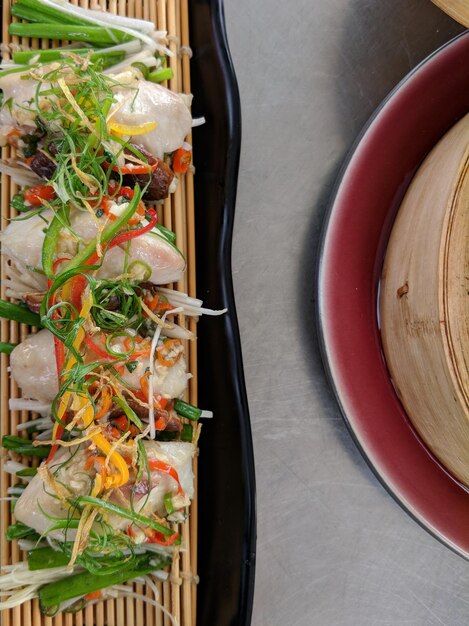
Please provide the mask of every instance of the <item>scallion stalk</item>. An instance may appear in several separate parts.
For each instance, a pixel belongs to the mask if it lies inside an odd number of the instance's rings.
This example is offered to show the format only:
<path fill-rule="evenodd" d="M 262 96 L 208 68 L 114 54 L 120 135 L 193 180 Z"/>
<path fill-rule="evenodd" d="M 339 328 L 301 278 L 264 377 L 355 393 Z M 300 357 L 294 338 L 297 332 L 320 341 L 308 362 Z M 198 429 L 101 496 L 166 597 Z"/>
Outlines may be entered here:
<path fill-rule="evenodd" d="M 172 231 L 160 224 L 157 224 L 155 228 L 158 229 L 174 246 L 176 243 L 176 234 Z"/>
<path fill-rule="evenodd" d="M 16 476 L 21 478 L 24 477 L 28 477 L 35 476 L 37 473 L 37 468 L 32 467 L 28 467 L 23 469 L 16 472 Z"/>
<path fill-rule="evenodd" d="M 165 557 L 145 554 L 138 556 L 129 564 L 123 563 L 122 568 L 113 573 L 100 575 L 96 575 L 89 572 L 84 572 L 71 576 L 67 576 L 58 581 L 47 584 L 40 588 L 38 593 L 42 611 L 58 606 L 68 600 L 80 597 L 99 590 L 126 582 L 167 566 L 171 560 Z"/>
<path fill-rule="evenodd" d="M 16 436 L 10 435 L 6 435 L 2 437 L 2 447 L 21 455 L 30 456 L 36 456 L 42 458 L 46 458 L 50 451 L 50 446 L 33 446 L 31 440 Z"/>
<path fill-rule="evenodd" d="M 39 315 L 31 311 L 24 305 L 17 304 L 2 300 L 0 300 L 0 317 L 20 323 L 28 324 L 34 326 L 40 327 L 41 323 Z"/>
<path fill-rule="evenodd" d="M 183 424 L 182 431 L 181 429 L 180 436 L 180 440 L 183 441 L 188 442 L 192 442 L 193 436 L 193 428 L 191 424 Z"/>
<path fill-rule="evenodd" d="M 89 22 L 75 16 L 71 15 L 47 5 L 38 0 L 17 0 L 17 1 L 13 6 L 26 8 L 43 17 L 38 22 L 69 24 L 87 26 Z"/>
<path fill-rule="evenodd" d="M 172 79 L 174 75 L 172 68 L 159 68 L 149 73 L 147 78 L 150 82 L 159 83 L 163 82 L 163 81 Z"/>
<path fill-rule="evenodd" d="M 197 421 L 200 417 L 202 413 L 202 410 L 184 401 L 179 399 L 175 399 L 174 404 L 174 408 L 177 413 L 183 417 L 193 421 Z"/>
<path fill-rule="evenodd" d="M 9 24 L 9 34 L 17 36 L 61 40 L 80 41 L 102 45 L 110 45 L 118 43 L 122 43 L 134 39 L 129 35 L 118 30 L 95 26 L 88 26 L 65 24 L 55 24 L 41 23 L 24 23 L 18 22 Z"/>
<path fill-rule="evenodd" d="M 13 351 L 16 346 L 16 344 L 5 342 L 0 342 L 0 353 L 4 353 L 9 354 Z"/>
<path fill-rule="evenodd" d="M 34 571 L 42 569 L 48 569 L 67 565 L 70 559 L 67 555 L 62 552 L 48 547 L 43 548 L 37 548 L 29 551 L 27 557 L 29 570 Z"/>
<path fill-rule="evenodd" d="M 172 529 L 165 526 L 159 523 L 155 520 L 139 514 L 135 512 L 110 502 L 89 496 L 80 496 L 76 501 L 77 504 L 82 505 L 90 505 L 104 510 L 108 512 L 116 514 L 125 519 L 129 519 L 134 523 L 151 528 L 164 535 L 169 536 L 173 533 Z"/>
<path fill-rule="evenodd" d="M 6 537 L 7 541 L 11 541 L 31 536 L 36 535 L 36 531 L 33 529 L 20 522 L 16 523 L 8 526 L 6 533 Z"/>
<path fill-rule="evenodd" d="M 20 51 L 13 53 L 13 59 L 14 63 L 27 65 L 33 58 L 40 62 L 49 62 L 65 58 L 66 53 L 72 53 L 80 56 L 84 56 L 90 53 L 90 49 L 86 48 L 54 48 L 56 49 Z M 126 55 L 125 51 L 113 50 L 101 51 L 91 53 L 90 58 L 92 62 L 103 61 L 103 68 L 107 68 L 124 60 Z"/>

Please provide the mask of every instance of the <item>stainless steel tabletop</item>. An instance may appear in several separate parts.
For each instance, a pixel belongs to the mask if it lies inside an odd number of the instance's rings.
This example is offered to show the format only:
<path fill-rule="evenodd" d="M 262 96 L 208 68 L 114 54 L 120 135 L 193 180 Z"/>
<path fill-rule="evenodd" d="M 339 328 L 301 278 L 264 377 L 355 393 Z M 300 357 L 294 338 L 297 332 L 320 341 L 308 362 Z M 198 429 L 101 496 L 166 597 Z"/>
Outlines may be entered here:
<path fill-rule="evenodd" d="M 395 626 L 469 625 L 469 564 L 433 538 L 402 511 L 369 470 L 350 438 L 323 373 L 315 331 L 314 294 L 315 260 L 321 226 L 331 187 L 348 148 L 375 107 L 397 82 L 424 57 L 462 30 L 427 0 L 225 0 L 228 34 L 241 92 L 243 119 L 243 140 L 234 241 L 233 267 L 256 458 L 258 499 L 258 554 L 253 626 Z"/>

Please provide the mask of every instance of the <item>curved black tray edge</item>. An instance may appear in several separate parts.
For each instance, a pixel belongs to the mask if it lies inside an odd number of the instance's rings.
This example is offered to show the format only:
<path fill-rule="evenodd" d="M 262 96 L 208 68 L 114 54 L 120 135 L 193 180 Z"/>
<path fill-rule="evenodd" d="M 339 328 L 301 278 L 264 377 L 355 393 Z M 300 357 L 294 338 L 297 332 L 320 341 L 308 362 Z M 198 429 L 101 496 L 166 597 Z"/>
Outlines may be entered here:
<path fill-rule="evenodd" d="M 372 472 L 382 486 L 394 500 L 416 523 L 433 537 L 457 554 L 468 560 L 468 557 L 460 552 L 457 547 L 429 526 L 408 506 L 397 492 L 385 480 L 378 469 L 370 458 L 365 448 L 361 443 L 355 432 L 342 402 L 340 390 L 335 381 L 331 368 L 326 336 L 322 321 L 323 297 L 323 270 L 327 233 L 332 219 L 337 196 L 350 165 L 362 141 L 375 120 L 391 99 L 412 76 L 432 58 L 445 48 L 461 37 L 467 36 L 468 31 L 463 31 L 431 53 L 402 78 L 378 105 L 365 124 L 350 147 L 338 172 L 324 216 L 317 255 L 316 264 L 316 277 L 315 291 L 317 295 L 316 306 L 316 328 L 323 365 L 330 388 L 334 395 L 343 418 L 350 435 L 361 455 Z M 387 225 L 390 231 L 392 223 Z M 408 181 L 409 185 L 412 177 Z"/>
<path fill-rule="evenodd" d="M 254 458 L 249 414 L 231 272 L 231 249 L 241 138 L 241 111 L 238 88 L 227 41 L 222 0 L 193 0 L 189 6 L 191 45 L 193 52 L 191 67 L 192 88 L 194 95 L 193 116 L 205 116 L 206 124 L 194 130 L 195 186 L 197 282 L 197 294 L 209 307 L 229 309 L 227 314 L 217 318 L 201 319 L 198 328 L 199 405 L 214 410 L 215 419 L 205 422 L 200 440 L 198 525 L 199 531 L 198 551 L 200 583 L 198 587 L 197 626 L 248 626 L 251 621 L 254 590 L 256 528 Z"/>

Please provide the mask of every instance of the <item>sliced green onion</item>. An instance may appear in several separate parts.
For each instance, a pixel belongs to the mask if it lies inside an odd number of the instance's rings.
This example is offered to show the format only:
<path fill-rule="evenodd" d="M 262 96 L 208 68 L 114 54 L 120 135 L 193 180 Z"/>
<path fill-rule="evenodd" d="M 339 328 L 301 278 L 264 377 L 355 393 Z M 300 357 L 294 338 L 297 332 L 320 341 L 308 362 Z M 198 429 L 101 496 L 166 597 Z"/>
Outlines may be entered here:
<path fill-rule="evenodd" d="M 135 361 L 131 361 L 125 364 L 126 369 L 131 373 L 136 369 L 138 365 L 138 361 L 134 360 Z"/>
<path fill-rule="evenodd" d="M 164 495 L 164 504 L 167 514 L 170 515 L 175 511 L 173 503 L 173 495 L 170 491 Z"/>
<path fill-rule="evenodd" d="M 172 68 L 160 68 L 154 71 L 153 71 L 148 75 L 148 79 L 150 82 L 159 83 L 168 80 L 172 79 L 174 75 Z"/>
<path fill-rule="evenodd" d="M 27 67 L 18 67 L 0 71 L 0 78 L 3 78 L 5 76 L 16 73 L 24 73 L 25 75 L 38 66 L 38 64 L 34 64 Z M 9 98 L 5 103 L 6 107 L 11 100 L 12 102 L 12 98 Z"/>
<path fill-rule="evenodd" d="M 13 351 L 17 344 L 10 343 L 6 342 L 0 342 L 0 353 L 4 353 L 9 354 Z"/>
<path fill-rule="evenodd" d="M 140 419 L 130 406 L 124 401 L 120 398 L 116 396 L 112 396 L 112 401 L 120 406 L 128 419 L 128 420 L 132 422 L 141 430 L 143 429 L 143 424 Z"/>
<path fill-rule="evenodd" d="M 23 194 L 19 193 L 17 193 L 12 197 L 10 201 L 10 205 L 15 209 L 20 212 L 26 212 L 30 211 L 34 208 L 33 207 L 25 204 L 24 198 Z"/>
<path fill-rule="evenodd" d="M 173 530 L 159 523 L 155 520 L 139 514 L 115 504 L 96 498 L 89 496 L 81 496 L 76 500 L 76 504 L 83 505 L 89 504 L 97 508 L 103 509 L 108 512 L 116 514 L 125 519 L 129 519 L 134 523 L 151 528 L 164 535 L 169 536 L 173 534 Z"/>
<path fill-rule="evenodd" d="M 40 327 L 41 323 L 39 315 L 31 311 L 24 305 L 17 304 L 2 300 L 0 300 L 0 317 L 10 320 L 34 326 Z"/>
<path fill-rule="evenodd" d="M 158 229 L 174 246 L 176 242 L 176 234 L 172 231 L 160 224 L 157 224 L 154 228 Z"/>
<path fill-rule="evenodd" d="M 202 413 L 202 410 L 184 401 L 179 399 L 175 399 L 174 404 L 174 408 L 177 413 L 183 417 L 193 421 L 197 421 L 200 417 Z"/>
<path fill-rule="evenodd" d="M 117 331 L 107 336 L 105 344 L 106 350 L 109 354 L 116 357 L 121 358 L 129 357 L 133 352 L 135 348 L 135 341 L 134 337 L 130 335 L 125 332 Z M 113 349 L 111 342 L 122 337 L 126 339 L 130 339 L 131 345 L 129 349 L 122 352 L 119 352 Z"/>
<path fill-rule="evenodd" d="M 145 80 L 147 80 L 149 75 L 149 69 L 144 63 L 140 62 L 132 62 L 131 66 L 136 68 L 141 71 L 142 74 Z"/>
<path fill-rule="evenodd" d="M 11 488 L 14 490 L 18 490 L 22 492 L 27 486 L 26 484 L 22 483 L 17 483 Z"/>
<path fill-rule="evenodd" d="M 183 441 L 188 442 L 192 442 L 193 438 L 193 428 L 191 424 L 184 424 L 180 433 L 180 440 Z"/>

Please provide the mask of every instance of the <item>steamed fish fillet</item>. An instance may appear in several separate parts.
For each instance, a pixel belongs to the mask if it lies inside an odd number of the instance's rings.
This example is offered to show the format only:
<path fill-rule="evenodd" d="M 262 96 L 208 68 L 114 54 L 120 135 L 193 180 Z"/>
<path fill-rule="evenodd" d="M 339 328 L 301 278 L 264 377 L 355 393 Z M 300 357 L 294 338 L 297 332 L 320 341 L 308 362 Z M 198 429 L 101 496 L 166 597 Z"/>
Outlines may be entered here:
<path fill-rule="evenodd" d="M 0 235 L 0 241 L 3 256 L 10 258 L 31 273 L 30 291 L 38 291 L 38 282 L 43 291 L 47 288 L 47 278 L 38 272 L 41 268 L 42 248 L 45 236 L 44 230 L 48 224 L 38 214 L 26 220 L 11 222 Z M 182 277 L 185 267 L 185 260 L 182 254 L 162 237 L 155 233 L 147 233 L 133 240 L 128 248 L 128 256 L 129 264 L 135 261 L 144 262 L 151 270 L 149 280 L 155 284 L 165 284 L 179 281 Z M 58 247 L 58 255 L 74 256 L 80 247 L 93 239 L 98 234 L 98 225 L 90 214 L 75 210 L 71 217 L 71 228 L 84 243 L 79 243 L 76 238 L 67 230 L 63 228 Z M 126 243 L 121 246 L 110 249 L 105 255 L 103 263 L 96 275 L 102 278 L 114 278 L 124 273 L 124 266 Z M 52 211 L 44 211 L 41 216 L 49 222 L 52 218 Z"/>
<path fill-rule="evenodd" d="M 44 482 L 39 472 L 27 486 L 15 505 L 15 518 L 41 534 L 45 532 L 54 524 L 50 517 L 66 518 L 70 510 L 53 491 L 52 487 Z M 96 472 L 95 468 L 85 469 L 85 465 L 88 458 L 86 445 L 82 445 L 78 450 L 63 449 L 59 451 L 50 467 L 55 479 L 68 492 L 71 499 L 90 494 Z M 187 498 L 185 502 L 193 497 L 194 489 L 192 467 L 192 459 L 195 449 L 192 443 L 184 442 L 156 442 L 143 440 L 149 460 L 156 459 L 173 466 L 178 475 L 181 486 Z M 164 495 L 169 492 L 176 494 L 178 490 L 177 482 L 168 474 L 151 471 L 151 486 L 146 476 L 136 487 L 133 502 L 134 509 L 147 517 L 155 514 L 165 517 Z M 134 482 L 130 482 L 114 492 L 109 500 L 123 507 L 123 502 L 128 501 L 130 506 L 130 495 Z M 117 515 L 108 515 L 107 520 L 115 530 L 125 530 L 132 522 Z M 49 535 L 52 539 L 74 541 L 75 530 L 69 530 L 65 535 L 63 530 L 54 530 Z"/>
<path fill-rule="evenodd" d="M 138 126 L 153 121 L 157 124 L 155 129 L 142 135 L 135 136 L 130 140 L 137 143 L 154 155 L 160 158 L 166 153 L 170 153 L 181 147 L 192 128 L 192 118 L 188 108 L 181 96 L 160 85 L 143 80 L 133 83 L 130 92 L 128 87 L 115 89 L 115 97 L 117 101 L 116 111 L 112 117 L 112 122 L 133 126 Z M 136 95 L 134 89 L 138 90 Z"/>
<path fill-rule="evenodd" d="M 12 377 L 22 390 L 23 396 L 50 404 L 58 393 L 58 378 L 54 353 L 54 343 L 53 336 L 46 328 L 37 333 L 29 336 L 22 342 L 14 348 L 10 356 L 10 368 Z"/>
<path fill-rule="evenodd" d="M 3 106 L 0 110 L 0 125 L 7 126 L 18 126 L 27 125 L 35 127 L 35 120 L 36 114 L 32 110 L 31 103 L 34 99 L 37 87 L 37 81 L 25 78 L 21 78 L 21 74 L 17 73 L 11 73 L 0 78 L 0 90 L 3 91 L 3 102 L 11 101 L 11 106 Z M 44 85 L 43 89 L 48 88 Z"/>
<path fill-rule="evenodd" d="M 165 153 L 171 153 L 182 146 L 192 127 L 192 117 L 183 97 L 158 84 L 136 78 L 134 72 L 126 71 L 113 77 L 119 84 L 113 90 L 115 101 L 111 123 L 122 124 L 132 126 L 140 126 L 149 122 L 156 122 L 156 128 L 150 132 L 130 138 L 156 156 L 162 159 Z M 0 88 L 4 94 L 4 103 L 11 98 L 12 107 L 1 107 L 0 112 L 0 125 L 9 126 L 35 125 L 34 120 L 36 116 L 34 99 L 38 82 L 29 78 L 22 79 L 19 74 L 14 73 L 0 78 Z M 45 82 L 40 91 L 46 91 L 49 86 Z M 40 96 L 39 101 L 44 100 L 45 96 Z M 53 101 L 54 96 L 47 96 Z"/>
<path fill-rule="evenodd" d="M 55 363 L 53 335 L 46 329 L 42 329 L 38 333 L 31 335 L 24 341 L 14 348 L 10 356 L 11 375 L 21 389 L 23 397 L 25 397 L 43 402 L 52 402 L 58 392 L 58 377 Z M 174 365 L 167 367 L 155 360 L 153 379 L 153 389 L 155 397 L 159 395 L 168 398 L 175 398 L 180 396 L 184 391 L 187 385 L 187 378 L 186 361 L 182 355 Z M 138 364 L 132 373 L 125 370 L 123 378 L 137 390 L 140 386 L 140 380 L 149 364 L 149 358 L 137 358 Z"/>
<path fill-rule="evenodd" d="M 176 282 L 181 279 L 185 268 L 185 260 L 182 254 L 158 234 L 154 233 L 148 233 L 132 240 L 129 249 L 129 264 L 135 261 L 143 262 L 151 268 L 151 275 L 148 280 L 156 284 L 166 284 L 172 282 Z M 97 277 L 108 278 L 113 278 L 123 273 L 124 267 L 125 249 L 127 249 L 127 243 L 119 247 L 113 248 L 106 253 L 103 264 L 97 273 Z M 75 211 L 71 217 L 71 229 L 87 243 L 99 234 L 97 223 L 89 213 Z"/>

